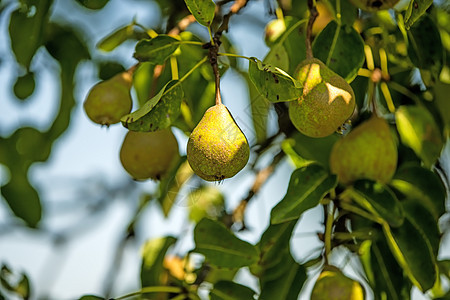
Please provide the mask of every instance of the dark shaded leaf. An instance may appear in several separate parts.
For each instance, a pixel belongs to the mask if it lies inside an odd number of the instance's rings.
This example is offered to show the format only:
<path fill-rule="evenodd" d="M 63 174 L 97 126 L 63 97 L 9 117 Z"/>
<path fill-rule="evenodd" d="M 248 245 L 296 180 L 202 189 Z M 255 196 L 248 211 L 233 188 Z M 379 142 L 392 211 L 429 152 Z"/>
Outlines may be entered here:
<path fill-rule="evenodd" d="M 102 297 L 93 295 L 85 295 L 80 298 L 78 299 L 81 300 L 103 300 L 106 298 Z"/>
<path fill-rule="evenodd" d="M 356 77 L 358 70 L 362 67 L 365 60 L 364 49 L 364 42 L 356 30 L 352 27 L 347 25 L 339 26 L 335 21 L 331 21 L 319 34 L 314 40 L 312 47 L 313 49 L 314 56 L 326 64 L 329 68 L 342 77 L 348 82 L 350 82 Z"/>
<path fill-rule="evenodd" d="M 207 262 L 217 266 L 228 267 L 239 267 L 248 266 L 256 262 L 259 254 L 256 247 L 236 237 L 222 224 L 209 219 L 202 219 L 197 225 L 194 230 L 194 240 L 196 245 L 194 252 L 203 254 L 206 258 Z"/>
<path fill-rule="evenodd" d="M 293 148 L 297 154 L 298 154 L 303 158 L 308 160 L 315 161 L 322 165 L 324 168 L 329 169 L 329 158 L 332 146 L 339 138 L 339 134 L 333 134 L 329 136 L 322 138 L 315 138 L 309 137 L 304 135 L 299 132 L 295 132 L 293 135 L 294 142 Z"/>
<path fill-rule="evenodd" d="M 97 10 L 102 8 L 110 1 L 108 0 L 75 0 L 79 3 L 85 7 L 93 10 Z"/>
<path fill-rule="evenodd" d="M 215 3 L 211 0 L 185 0 L 185 2 L 189 10 L 195 18 L 197 22 L 207 27 L 209 27 L 211 23 L 214 18 L 215 10 Z"/>
<path fill-rule="evenodd" d="M 163 64 L 170 55 L 177 50 L 180 44 L 180 40 L 179 40 L 167 35 L 159 35 L 152 39 L 144 39 L 138 42 L 135 48 L 134 57 L 140 61 L 143 62 L 147 61 L 153 64 Z"/>
<path fill-rule="evenodd" d="M 337 177 L 334 175 L 330 175 L 324 168 L 317 164 L 310 164 L 310 165 L 300 168 L 294 171 L 291 176 L 287 192 L 283 199 L 272 209 L 271 216 L 271 223 L 276 224 L 298 219 L 301 215 L 305 211 L 316 206 L 330 190 L 337 186 Z"/>
<path fill-rule="evenodd" d="M 246 300 L 253 299 L 255 292 L 250 288 L 234 282 L 230 281 L 220 281 L 215 284 L 213 289 L 211 290 L 209 295 L 211 300 Z"/>

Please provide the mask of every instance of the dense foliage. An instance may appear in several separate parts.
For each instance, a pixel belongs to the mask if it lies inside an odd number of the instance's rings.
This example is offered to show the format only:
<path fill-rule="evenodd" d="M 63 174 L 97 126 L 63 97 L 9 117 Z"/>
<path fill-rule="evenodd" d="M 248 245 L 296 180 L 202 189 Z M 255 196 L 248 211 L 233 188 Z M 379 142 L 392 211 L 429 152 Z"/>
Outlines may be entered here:
<path fill-rule="evenodd" d="M 135 40 L 135 65 L 124 67 L 117 62 L 101 63 L 92 58 L 77 28 L 51 19 L 53 0 L 1 1 L 2 18 L 7 18 L 12 52 L 24 72 L 18 76 L 13 88 L 17 101 L 25 101 L 35 90 L 35 79 L 30 65 L 37 51 L 44 48 L 59 65 L 60 91 L 59 109 L 51 126 L 45 132 L 32 127 L 20 127 L 9 136 L 0 137 L 0 163 L 9 170 L 10 178 L 1 189 L 1 194 L 15 216 L 28 226 L 39 229 L 43 213 L 39 194 L 27 178 L 32 164 L 48 161 L 54 143 L 67 129 L 71 122 L 77 66 L 83 61 L 90 60 L 99 65 L 101 83 L 108 86 L 98 93 L 125 93 L 118 101 L 128 97 L 130 86 L 123 91 L 118 75 L 132 75 L 133 96 L 139 107 L 130 111 L 128 103 L 122 106 L 118 117 L 90 116 L 116 104 L 97 102 L 85 109 L 91 119 L 102 125 L 123 126 L 132 132 L 165 132 L 174 126 L 189 136 L 209 108 L 220 103 L 220 78 L 230 69 L 237 71 L 248 85 L 255 141 L 250 144 L 250 159 L 243 172 L 255 179 L 246 196 L 231 212 L 225 209 L 226 200 L 218 187 L 199 179 L 192 169 L 201 177 L 219 181 L 231 176 L 202 176 L 191 161 L 185 156 L 163 154 L 150 164 L 163 168 L 148 175 L 134 175 L 136 179 L 153 178 L 159 182 L 158 190 L 142 202 L 128 228 L 130 238 L 141 212 L 151 201 L 157 201 L 165 216 L 169 215 L 178 193 L 185 185 L 196 186 L 189 196 L 191 203 L 186 209 L 193 226 L 195 247 L 180 257 L 165 255 L 180 237 L 168 236 L 150 240 L 142 245 L 141 290 L 117 299 L 138 296 L 148 299 L 199 299 L 199 290 L 213 299 L 297 299 L 309 277 L 319 274 L 324 278 L 334 272 L 358 288 L 353 297 L 362 299 L 361 286 L 354 281 L 365 282 L 366 294 L 378 299 L 409 299 L 414 286 L 433 299 L 449 297 L 450 262 L 438 258 L 441 242 L 448 228 L 444 217 L 450 182 L 450 102 L 448 98 L 450 91 L 450 5 L 444 1 L 417 0 L 405 1 L 312 0 L 265 0 L 266 12 L 273 18 L 265 26 L 265 42 L 270 49 L 265 57 L 247 57 L 236 51 L 229 33 L 233 32 L 232 20 L 242 17 L 241 13 L 251 8 L 246 0 L 157 0 L 162 16 L 159 28 L 147 28 L 134 20 L 105 37 L 98 43 L 96 51 L 109 52 L 128 41 Z M 252 244 L 239 238 L 241 231 L 246 231 L 246 207 L 285 159 L 294 164 L 287 191 L 277 190 L 280 200 L 271 210 L 270 222 L 257 244 Z M 323 231 L 316 235 L 323 245 L 319 256 L 305 262 L 297 262 L 291 254 L 290 240 L 296 224 L 306 211 L 317 206 L 323 206 Z M 5 264 L 0 272 L 0 300 L 13 293 L 25 299 L 31 294 L 27 275 L 14 274 Z M 328 93 L 327 104 L 351 96 L 356 105 L 353 115 L 345 111 L 336 122 L 334 117 L 342 108 L 316 107 L 318 91 Z M 359 265 L 351 281 L 333 266 L 332 251 L 357 258 Z M 232 279 L 241 268 L 247 268 L 259 284 L 258 291 Z M 315 136 L 302 125 L 317 118 L 314 128 L 334 121 L 331 132 Z M 228 140 L 243 139 L 239 127 L 223 127 L 219 138 Z M 104 9 L 107 0 L 76 0 L 89 11 Z M 168 147 L 146 146 L 137 138 L 127 149 L 137 155 L 141 146 L 165 150 L 178 147 L 176 140 Z M 121 159 L 130 174 L 139 174 L 140 165 L 121 152 Z M 268 116 L 272 110 L 278 115 L 276 134 L 268 136 Z M 239 168 L 233 168 L 233 175 L 246 164 L 239 159 Z M 83 296 L 84 300 L 102 298 L 97 296 Z M 314 67 L 322 70 L 314 76 Z"/>

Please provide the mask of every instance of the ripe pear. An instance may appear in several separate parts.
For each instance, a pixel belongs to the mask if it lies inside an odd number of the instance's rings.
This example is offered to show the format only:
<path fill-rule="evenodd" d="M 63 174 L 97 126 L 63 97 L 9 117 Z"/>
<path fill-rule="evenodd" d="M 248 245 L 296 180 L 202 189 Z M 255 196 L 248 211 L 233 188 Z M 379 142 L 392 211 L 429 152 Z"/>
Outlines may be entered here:
<path fill-rule="evenodd" d="M 398 156 L 396 143 L 390 131 L 389 126 L 385 119 L 373 115 L 366 121 L 362 123 L 354 129 L 346 136 L 336 142 L 333 146 L 330 156 L 330 168 L 331 172 L 337 174 L 340 182 L 344 184 L 349 184 L 358 179 L 370 179 L 385 183 L 389 182 L 394 174 L 396 169 Z"/>
<path fill-rule="evenodd" d="M 209 181 L 218 181 L 232 177 L 240 171 L 246 164 L 249 158 L 249 148 L 248 141 L 228 110 L 224 104 L 218 104 L 209 108 L 191 134 L 188 141 L 187 148 L 187 158 L 191 167 L 196 174 L 203 179 Z"/>
<path fill-rule="evenodd" d="M 132 75 L 127 72 L 122 72 L 107 80 L 98 83 L 92 87 L 84 103 L 84 108 L 87 115 L 92 121 L 98 124 L 108 126 L 119 122 L 121 117 L 131 112 L 132 104 L 132 100 L 130 92 L 132 84 Z"/>
<path fill-rule="evenodd" d="M 350 0 L 351 3 L 357 7 L 361 9 L 366 11 L 375 12 L 381 10 L 386 10 L 394 7 L 399 1 L 400 0 Z"/>
<path fill-rule="evenodd" d="M 294 126 L 302 133 L 310 137 L 323 137 L 333 134 L 352 114 L 355 107 L 355 95 L 350 85 L 340 76 L 335 73 L 319 60 L 315 58 L 304 60 L 298 67 L 297 78 L 303 86 L 303 91 L 301 96 L 296 100 L 291 101 L 289 107 L 289 116 Z"/>
<path fill-rule="evenodd" d="M 310 300 L 364 300 L 364 292 L 362 287 L 360 283 L 347 277 L 337 268 L 333 266 L 325 266 L 323 270 L 319 276 L 313 288 Z"/>
<path fill-rule="evenodd" d="M 176 163 L 179 157 L 178 144 L 174 135 L 170 129 L 165 129 L 153 132 L 141 132 L 129 131 L 126 135 L 120 151 L 120 159 L 124 168 L 134 179 L 139 180 L 149 179 L 149 178 L 158 180 L 164 176 L 170 169 L 172 165 Z"/>

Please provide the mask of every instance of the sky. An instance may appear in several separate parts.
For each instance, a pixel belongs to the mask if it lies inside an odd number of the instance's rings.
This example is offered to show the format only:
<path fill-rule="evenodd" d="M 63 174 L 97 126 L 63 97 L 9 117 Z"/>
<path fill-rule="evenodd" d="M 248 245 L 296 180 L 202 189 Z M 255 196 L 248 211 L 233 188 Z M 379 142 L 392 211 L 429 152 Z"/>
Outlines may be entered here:
<path fill-rule="evenodd" d="M 133 215 L 142 192 L 151 192 L 156 186 L 153 182 L 134 183 L 121 167 L 118 155 L 121 143 L 127 130 L 120 125 L 103 128 L 91 122 L 83 112 L 82 103 L 91 86 L 97 82 L 94 65 L 84 63 L 79 67 L 75 95 L 78 104 L 72 114 L 72 125 L 55 144 L 49 162 L 33 165 L 30 174 L 30 180 L 39 190 L 44 201 L 45 219 L 42 225 L 48 233 L 40 233 L 23 229 L 1 230 L 2 226 L 10 221 L 9 210 L 4 201 L 0 201 L 0 263 L 7 263 L 12 269 L 26 272 L 31 280 L 34 296 L 56 299 L 75 299 L 84 294 L 102 294 L 105 280 L 111 273 L 109 268 L 118 242 L 129 220 Z M 51 62 L 45 51 L 39 51 L 31 67 L 38 74 L 35 93 L 25 104 L 15 100 L 11 90 L 18 70 L 11 56 L 7 32 L 8 19 L 1 15 L 0 25 L 0 135 L 7 136 L 20 125 L 29 124 L 45 130 L 55 114 L 55 104 L 59 91 L 46 67 L 52 67 Z M 158 5 L 150 1 L 128 0 L 112 0 L 103 10 L 86 15 L 84 10 L 73 1 L 61 0 L 56 2 L 52 18 L 78 24 L 84 29 L 86 41 L 92 49 L 99 39 L 122 25 L 128 24 L 133 18 L 150 28 L 160 22 Z M 187 222 L 185 202 L 182 194 L 169 217 L 165 220 L 154 203 L 145 210 L 139 221 L 137 239 L 126 247 L 121 269 L 114 271 L 117 276 L 113 291 L 114 297 L 139 289 L 140 246 L 148 239 L 171 234 L 177 236 L 193 226 Z M 247 222 L 252 231 L 240 234 L 241 238 L 253 243 L 257 242 L 268 223 L 271 208 L 281 199 L 287 187 L 293 166 L 287 161 L 282 163 L 260 192 L 249 204 Z M 250 141 L 254 138 L 251 125 L 247 86 L 237 72 L 228 71 L 222 79 L 222 94 L 223 100 Z M 320 246 L 314 233 L 321 230 L 322 212 L 319 207 L 307 212 L 297 226 L 291 242 L 293 254 L 297 261 L 304 262 L 318 253 L 313 250 Z M 263 41 L 263 25 L 249 28 L 244 15 L 231 23 L 232 30 L 230 37 L 238 46 L 240 54 L 262 59 L 268 50 Z M 245 171 L 217 186 L 226 194 L 228 209 L 232 210 L 246 194 L 254 177 Z M 134 64 L 132 43 L 127 43 L 110 54 L 94 53 L 100 57 L 116 58 L 128 66 Z M 248 9 L 260 17 L 262 25 L 270 19 L 262 8 L 264 1 L 250 2 Z M 193 247 L 192 235 L 186 234 L 177 249 L 171 249 L 175 253 L 182 253 Z M 185 153 L 187 138 L 178 130 L 174 130 L 180 147 L 180 153 Z M 57 240 L 58 234 L 79 227 L 68 241 Z M 255 288 L 257 283 L 248 276 L 244 270 L 237 278 Z M 5 168 L 0 166 L 0 183 L 5 183 L 9 178 Z M 269 132 L 274 132 L 276 120 L 273 111 L 269 117 Z M 128 194 L 107 192 L 123 186 Z M 95 211 L 95 205 L 111 201 L 99 211 Z M 414 299 L 425 299 L 416 292 Z M 306 296 L 311 288 L 311 281 L 305 291 Z M 337 256 L 335 261 L 342 263 L 343 258 Z M 185 194 L 189 192 L 188 187 L 180 193 Z"/>

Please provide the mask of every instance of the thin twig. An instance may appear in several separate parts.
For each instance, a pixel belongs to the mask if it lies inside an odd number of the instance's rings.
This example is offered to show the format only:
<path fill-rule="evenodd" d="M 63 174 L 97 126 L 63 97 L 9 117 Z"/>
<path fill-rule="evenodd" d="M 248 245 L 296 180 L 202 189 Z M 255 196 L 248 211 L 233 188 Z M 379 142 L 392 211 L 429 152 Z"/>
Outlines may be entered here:
<path fill-rule="evenodd" d="M 310 13 L 310 14 L 307 26 L 306 37 L 306 55 L 308 59 L 314 58 L 313 57 L 311 42 L 312 30 L 313 24 L 318 15 L 318 12 L 315 5 L 314 0 L 308 0 L 308 6 Z"/>

